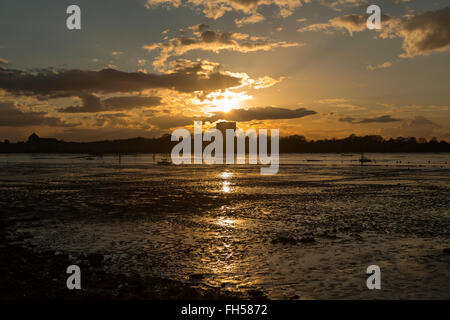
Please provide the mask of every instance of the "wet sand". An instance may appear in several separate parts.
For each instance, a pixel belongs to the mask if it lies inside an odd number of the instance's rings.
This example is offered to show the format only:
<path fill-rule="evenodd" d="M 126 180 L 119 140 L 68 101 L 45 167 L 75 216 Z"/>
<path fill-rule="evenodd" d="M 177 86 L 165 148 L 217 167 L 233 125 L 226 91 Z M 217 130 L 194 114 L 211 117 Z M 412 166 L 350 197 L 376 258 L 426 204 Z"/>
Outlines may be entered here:
<path fill-rule="evenodd" d="M 413 166 L 299 165 L 282 165 L 278 176 L 260 177 L 259 168 L 234 166 L 164 167 L 137 163 L 118 166 L 110 163 L 69 162 L 61 161 L 54 163 L 10 163 L 2 165 L 0 191 L 2 240 L 0 272 L 7 275 L 0 286 L 1 298 L 79 298 L 158 299 L 209 298 L 332 299 L 428 299 L 450 299 L 450 256 L 445 249 L 450 247 L 450 177 L 448 168 L 436 166 Z M 65 289 L 65 270 L 69 264 L 79 264 L 82 270 L 82 284 L 85 289 L 80 292 Z M 373 291 L 367 290 L 365 269 L 372 264 L 380 265 L 382 272 L 382 290 Z"/>
<path fill-rule="evenodd" d="M 118 273 L 108 273 L 103 270 L 102 254 L 75 257 L 64 253 L 51 251 L 38 251 L 19 245 L 20 241 L 29 236 L 23 234 L 12 241 L 10 237 L 5 237 L 5 229 L 3 224 L 0 228 L 1 238 L 0 255 L 2 259 L 0 263 L 0 271 L 2 275 L 0 282 L 0 300 L 15 300 L 30 299 L 34 300 L 45 299 L 72 300 L 91 299 L 109 300 L 114 299 L 127 300 L 131 299 L 136 300 L 149 299 L 153 300 L 170 299 L 211 299 L 215 300 L 230 299 L 252 299 L 252 296 L 243 296 L 216 288 L 206 290 L 195 288 L 187 284 L 157 277 L 141 277 L 137 274 L 131 276 Z M 68 266 L 76 263 L 82 269 L 82 290 L 68 290 L 65 284 L 67 276 L 64 272 Z"/>

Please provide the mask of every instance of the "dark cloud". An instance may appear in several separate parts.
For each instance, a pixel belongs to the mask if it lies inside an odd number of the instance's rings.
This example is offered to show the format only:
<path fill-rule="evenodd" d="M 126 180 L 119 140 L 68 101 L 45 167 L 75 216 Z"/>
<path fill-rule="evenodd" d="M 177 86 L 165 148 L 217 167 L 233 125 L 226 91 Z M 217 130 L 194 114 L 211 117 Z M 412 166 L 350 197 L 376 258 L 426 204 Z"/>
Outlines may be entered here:
<path fill-rule="evenodd" d="M 419 55 L 427 55 L 435 51 L 442 51 L 450 48 L 450 7 L 449 7 L 433 12 L 420 13 L 410 16 L 402 20 L 398 32 L 398 34 L 404 38 L 403 45 L 405 52 L 401 57 L 413 57 Z"/>
<path fill-rule="evenodd" d="M 111 111 L 117 111 L 130 110 L 139 107 L 153 107 L 157 106 L 161 104 L 161 98 L 159 97 L 150 96 L 146 97 L 142 96 L 126 96 L 114 97 L 103 100 L 100 100 L 100 98 L 94 95 L 87 94 L 81 97 L 82 99 L 82 106 L 72 106 L 58 110 L 61 112 L 66 113 L 91 113 Z"/>
<path fill-rule="evenodd" d="M 46 112 L 28 112 L 22 111 L 16 107 L 13 102 L 0 102 L 0 126 L 11 127 L 39 126 L 66 127 L 74 126 L 67 123 L 55 117 L 48 117 Z"/>
<path fill-rule="evenodd" d="M 86 113 L 101 112 L 103 108 L 100 98 L 94 95 L 87 94 L 81 97 L 82 101 L 82 106 L 72 106 L 62 109 L 57 110 L 60 112 L 67 113 Z"/>
<path fill-rule="evenodd" d="M 187 116 L 180 114 L 170 114 L 149 118 L 147 123 L 162 129 L 176 128 L 191 125 L 193 125 L 194 121 L 202 121 L 214 122 L 218 120 L 238 121 L 243 122 L 255 120 L 263 120 L 286 119 L 300 118 L 309 115 L 316 114 L 316 112 L 314 111 L 301 108 L 294 110 L 272 107 L 257 107 L 249 109 L 234 109 L 227 112 L 217 112 L 210 117 L 206 118 Z"/>
<path fill-rule="evenodd" d="M 402 120 L 400 119 L 393 118 L 389 115 L 385 115 L 381 116 L 372 118 L 367 118 L 363 119 L 357 123 L 384 123 L 397 122 Z"/>
<path fill-rule="evenodd" d="M 389 115 L 384 115 L 382 116 L 370 118 L 364 118 L 359 120 L 353 117 L 347 117 L 339 118 L 339 122 L 351 123 L 351 124 L 372 123 L 384 123 L 397 122 L 402 120 L 400 119 L 393 118 Z"/>
<path fill-rule="evenodd" d="M 207 74 L 195 71 L 201 69 L 202 61 L 195 62 L 197 69 L 184 70 L 180 69 L 168 74 L 150 74 L 126 72 L 110 69 L 106 69 L 99 71 L 67 70 L 60 71 L 48 70 L 37 73 L 31 73 L 18 70 L 0 68 L 0 88 L 17 95 L 55 96 L 78 96 L 89 93 L 104 93 L 133 92 L 156 88 L 165 88 L 187 93 L 198 91 L 213 91 L 237 86 L 241 84 L 242 79 L 234 76 L 216 71 Z"/>
<path fill-rule="evenodd" d="M 316 111 L 308 110 L 304 108 L 299 108 L 294 110 L 282 108 L 274 107 L 254 107 L 256 108 L 244 109 L 234 109 L 227 112 L 217 112 L 212 116 L 204 120 L 206 121 L 213 122 L 218 120 L 239 121 L 265 120 L 288 119 L 299 118 L 304 117 L 310 115 L 316 114 Z"/>
<path fill-rule="evenodd" d="M 199 24 L 196 29 L 198 30 L 196 31 L 202 32 L 209 29 L 209 25 L 205 24 Z"/>
<path fill-rule="evenodd" d="M 357 120 L 355 118 L 351 117 L 343 117 L 345 118 L 340 118 L 339 121 L 342 122 L 353 123 Z"/>
<path fill-rule="evenodd" d="M 381 38 L 394 38 L 399 37 L 404 39 L 402 45 L 404 52 L 400 57 L 409 58 L 444 51 L 450 49 L 450 6 L 439 10 L 422 13 L 411 14 L 401 18 L 397 18 L 386 15 L 382 15 L 382 21 Z M 327 23 L 314 24 L 298 29 L 299 32 L 312 31 L 323 31 L 330 32 L 334 30 L 346 30 L 351 34 L 354 32 L 359 32 L 367 30 L 366 26 L 367 16 L 351 14 L 330 19 Z"/>
<path fill-rule="evenodd" d="M 269 51 L 278 48 L 298 47 L 299 43 L 280 41 L 272 41 L 263 37 L 253 37 L 248 34 L 229 32 L 224 32 L 208 30 L 206 25 L 198 25 L 190 28 L 193 32 L 192 36 L 181 36 L 173 38 L 165 42 L 153 43 L 148 45 L 144 45 L 144 49 L 151 51 L 157 50 L 160 52 L 153 65 L 160 70 L 164 70 L 164 66 L 167 60 L 174 56 L 181 56 L 191 51 L 196 50 L 209 51 L 217 53 L 221 51 L 234 51 L 244 53 L 262 51 Z"/>
<path fill-rule="evenodd" d="M 95 117 L 96 125 L 100 127 L 110 126 L 111 127 L 122 126 L 126 127 L 128 123 L 127 123 L 126 119 L 130 116 L 129 115 L 122 113 L 117 113 L 113 114 L 102 114 L 98 115 Z"/>
<path fill-rule="evenodd" d="M 124 110 L 131 109 L 139 107 L 150 107 L 157 106 L 161 104 L 161 98 L 153 96 L 123 96 L 119 97 L 114 97 L 103 100 L 102 103 L 107 106 L 109 110 Z"/>

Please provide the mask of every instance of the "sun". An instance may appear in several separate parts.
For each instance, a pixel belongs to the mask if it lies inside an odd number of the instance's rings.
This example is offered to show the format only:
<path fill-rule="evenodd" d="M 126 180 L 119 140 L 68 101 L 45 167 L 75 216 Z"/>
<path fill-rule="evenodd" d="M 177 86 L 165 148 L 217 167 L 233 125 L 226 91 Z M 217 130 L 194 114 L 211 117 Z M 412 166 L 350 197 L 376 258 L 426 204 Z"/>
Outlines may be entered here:
<path fill-rule="evenodd" d="M 227 90 L 221 92 L 213 92 L 207 95 L 205 100 L 200 101 L 196 101 L 196 104 L 207 106 L 209 112 L 213 111 L 217 111 L 228 112 L 233 109 L 236 109 L 240 107 L 242 102 L 248 100 L 250 100 L 254 97 L 248 95 L 244 92 L 234 92 Z"/>
<path fill-rule="evenodd" d="M 229 96 L 228 97 L 224 97 L 220 99 L 213 101 L 213 105 L 215 110 L 220 111 L 227 112 L 233 109 L 239 108 L 241 100 L 236 98 L 237 97 Z"/>

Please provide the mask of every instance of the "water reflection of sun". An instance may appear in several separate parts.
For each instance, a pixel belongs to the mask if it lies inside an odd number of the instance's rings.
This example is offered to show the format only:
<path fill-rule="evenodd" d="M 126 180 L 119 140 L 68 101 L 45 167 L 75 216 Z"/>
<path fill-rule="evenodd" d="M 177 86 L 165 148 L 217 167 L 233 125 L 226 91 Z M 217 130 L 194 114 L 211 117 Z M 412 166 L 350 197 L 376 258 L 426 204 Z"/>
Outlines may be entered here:
<path fill-rule="evenodd" d="M 234 225 L 235 223 L 235 221 L 233 219 L 224 217 L 221 217 L 217 219 L 216 224 L 223 227 L 230 227 Z"/>
<path fill-rule="evenodd" d="M 221 178 L 226 179 L 228 179 L 232 177 L 233 175 L 233 173 L 228 171 L 225 171 L 220 174 Z"/>
<path fill-rule="evenodd" d="M 222 192 L 226 193 L 230 193 L 231 192 L 230 183 L 229 181 L 223 181 L 222 184 Z"/>
<path fill-rule="evenodd" d="M 220 176 L 223 180 L 222 183 L 222 190 L 220 190 L 224 193 L 229 193 L 232 191 L 231 186 L 229 179 L 231 179 L 233 175 L 233 173 L 228 171 L 225 171 L 221 173 Z"/>

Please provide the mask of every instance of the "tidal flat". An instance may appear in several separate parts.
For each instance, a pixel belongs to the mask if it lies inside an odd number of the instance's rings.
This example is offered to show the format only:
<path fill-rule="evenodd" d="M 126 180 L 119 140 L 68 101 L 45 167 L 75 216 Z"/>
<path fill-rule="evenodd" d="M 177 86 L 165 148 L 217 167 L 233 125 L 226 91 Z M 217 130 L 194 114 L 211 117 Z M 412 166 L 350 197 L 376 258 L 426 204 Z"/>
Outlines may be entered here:
<path fill-rule="evenodd" d="M 357 163 L 358 155 L 339 155 L 315 154 L 281 156 L 279 174 L 262 177 L 258 166 L 239 165 L 157 166 L 155 157 L 148 155 L 117 157 L 83 157 L 72 155 L 1 155 L 0 160 L 0 183 L 1 271 L 4 276 L 0 283 L 0 298 L 121 299 L 226 299 L 235 298 L 260 299 L 450 299 L 450 165 L 450 154 L 419 155 L 388 154 L 366 155 L 376 161 L 363 167 Z M 81 265 L 83 289 L 80 293 L 66 289 L 66 269 L 69 264 Z M 374 264 L 381 266 L 382 290 L 367 290 L 365 268 Z"/>

